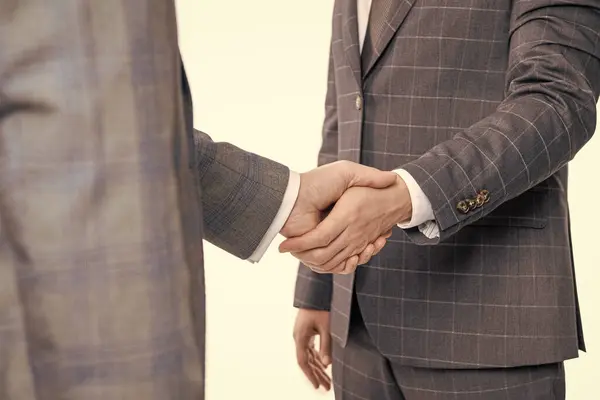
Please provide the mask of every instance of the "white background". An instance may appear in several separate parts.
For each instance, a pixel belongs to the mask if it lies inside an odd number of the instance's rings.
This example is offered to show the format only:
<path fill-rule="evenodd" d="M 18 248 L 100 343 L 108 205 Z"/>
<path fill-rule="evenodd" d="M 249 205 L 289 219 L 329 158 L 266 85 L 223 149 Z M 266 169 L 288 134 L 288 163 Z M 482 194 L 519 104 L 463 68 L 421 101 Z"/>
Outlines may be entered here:
<path fill-rule="evenodd" d="M 320 143 L 333 0 L 286 1 L 282 0 L 178 0 L 180 42 L 194 97 L 196 127 L 208 133 L 217 141 L 229 141 L 243 148 L 277 160 L 300 172 L 313 168 Z M 243 262 L 208 244 L 206 250 L 208 321 L 207 400 L 259 399 L 264 400 L 300 400 L 333 399 L 333 395 L 314 391 L 296 368 L 292 334 L 295 311 L 292 307 L 293 291 L 297 263 L 290 256 L 278 255 L 276 248 L 279 238 L 258 266 Z M 570 195 L 577 275 L 588 350 L 580 359 L 567 363 L 568 400 L 589 400 L 594 398 L 600 376 L 600 296 L 598 288 L 600 281 L 599 191 L 600 139 L 596 136 L 571 165 Z"/>

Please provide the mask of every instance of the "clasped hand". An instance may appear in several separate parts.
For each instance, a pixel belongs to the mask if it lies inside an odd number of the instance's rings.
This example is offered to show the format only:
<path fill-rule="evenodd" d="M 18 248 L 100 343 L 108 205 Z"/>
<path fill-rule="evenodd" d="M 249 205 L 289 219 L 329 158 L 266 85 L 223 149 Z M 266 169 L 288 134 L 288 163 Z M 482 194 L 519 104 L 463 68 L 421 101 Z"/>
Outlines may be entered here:
<path fill-rule="evenodd" d="M 385 246 L 394 225 L 409 220 L 412 214 L 412 207 L 408 190 L 404 182 L 397 174 L 376 169 L 347 161 L 340 161 L 317 168 L 301 175 L 300 191 L 294 207 L 281 232 L 287 239 L 279 246 L 280 252 L 289 252 L 315 272 L 345 274 L 351 273 L 360 265 L 366 263 Z"/>

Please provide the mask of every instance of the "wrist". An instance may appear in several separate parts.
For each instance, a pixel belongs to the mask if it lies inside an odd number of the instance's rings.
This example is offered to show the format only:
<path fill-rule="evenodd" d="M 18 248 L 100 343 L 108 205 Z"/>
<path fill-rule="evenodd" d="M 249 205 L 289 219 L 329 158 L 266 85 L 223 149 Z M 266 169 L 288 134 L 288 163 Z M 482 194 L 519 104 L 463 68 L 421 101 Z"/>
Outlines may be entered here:
<path fill-rule="evenodd" d="M 279 233 L 287 238 L 293 235 L 298 235 L 298 232 L 294 231 L 298 229 L 298 214 L 301 214 L 302 210 L 299 210 L 299 205 L 301 205 L 303 201 L 303 188 L 305 184 L 305 179 L 304 174 L 300 173 L 290 172 L 290 178 L 287 189 L 282 202 L 282 209 L 285 204 L 285 220 L 284 220 Z"/>
<path fill-rule="evenodd" d="M 393 186 L 394 190 L 394 194 L 393 199 L 395 205 L 394 220 L 394 224 L 400 224 L 409 222 L 412 218 L 412 202 L 410 194 L 408 187 L 405 182 L 399 174 Z"/>

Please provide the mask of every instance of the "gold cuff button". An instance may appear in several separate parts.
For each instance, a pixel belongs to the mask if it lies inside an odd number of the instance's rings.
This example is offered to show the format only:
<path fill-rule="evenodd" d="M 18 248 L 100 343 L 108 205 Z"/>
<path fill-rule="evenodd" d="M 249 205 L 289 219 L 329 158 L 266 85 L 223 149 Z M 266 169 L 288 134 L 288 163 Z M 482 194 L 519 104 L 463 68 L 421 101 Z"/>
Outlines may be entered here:
<path fill-rule="evenodd" d="M 464 214 L 468 213 L 469 211 L 469 206 L 466 201 L 462 200 L 463 201 L 458 202 L 457 206 L 457 210 Z"/>

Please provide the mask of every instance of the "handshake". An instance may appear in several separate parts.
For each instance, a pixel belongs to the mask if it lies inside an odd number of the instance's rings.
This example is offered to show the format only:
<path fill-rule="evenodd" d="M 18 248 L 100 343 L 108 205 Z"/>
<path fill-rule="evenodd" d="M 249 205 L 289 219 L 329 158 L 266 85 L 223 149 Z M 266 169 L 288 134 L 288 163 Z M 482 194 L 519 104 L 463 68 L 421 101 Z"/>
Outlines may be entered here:
<path fill-rule="evenodd" d="M 412 204 L 406 184 L 396 173 L 384 171 L 347 161 L 338 161 L 315 169 L 300 176 L 300 188 L 296 203 L 280 233 L 287 239 L 279 246 L 279 251 L 283 253 L 288 252 L 317 273 L 348 274 L 354 272 L 358 265 L 365 264 L 384 247 L 396 224 L 410 221 L 412 214 Z"/>

